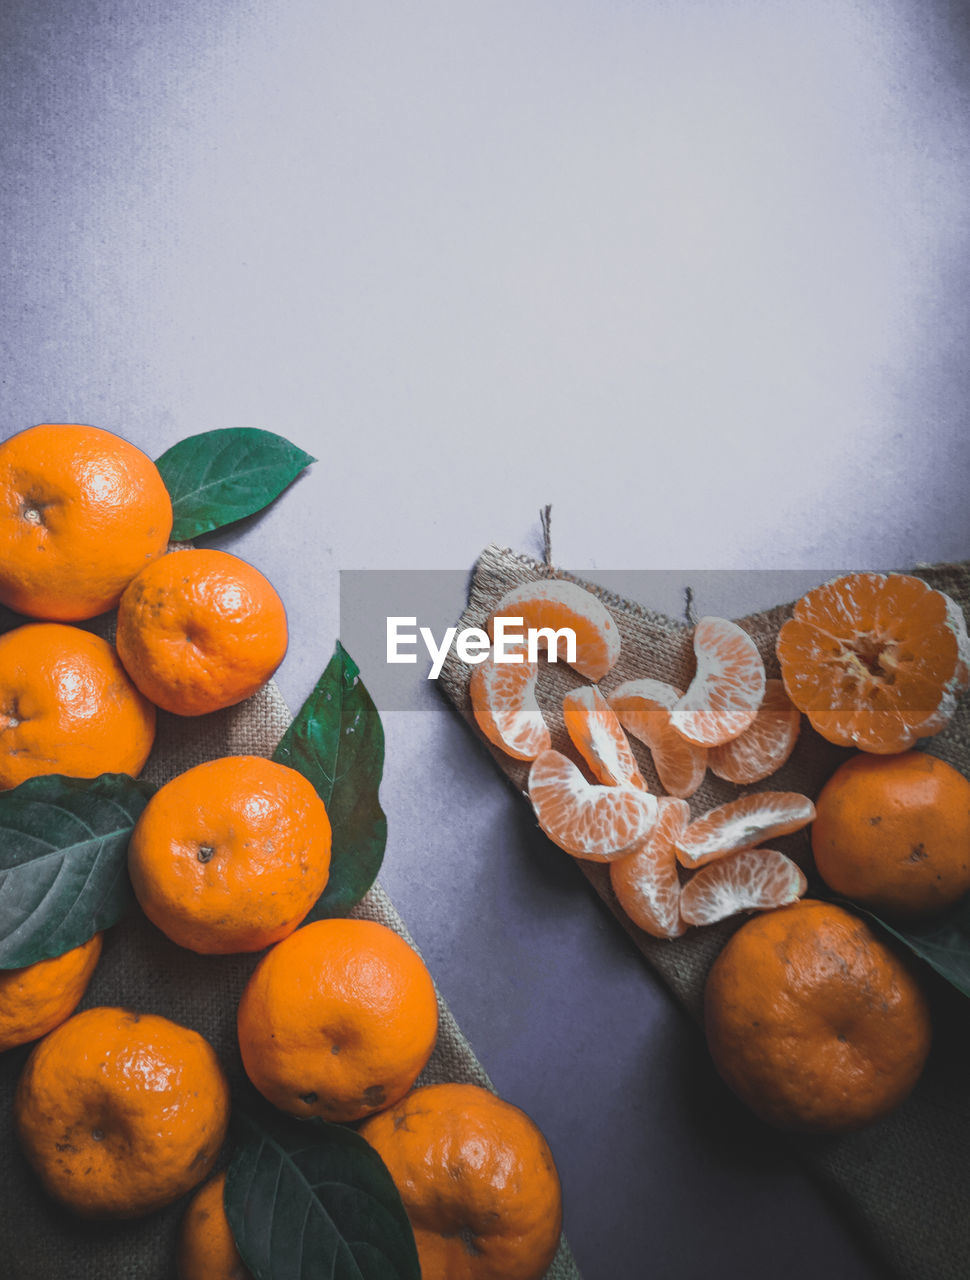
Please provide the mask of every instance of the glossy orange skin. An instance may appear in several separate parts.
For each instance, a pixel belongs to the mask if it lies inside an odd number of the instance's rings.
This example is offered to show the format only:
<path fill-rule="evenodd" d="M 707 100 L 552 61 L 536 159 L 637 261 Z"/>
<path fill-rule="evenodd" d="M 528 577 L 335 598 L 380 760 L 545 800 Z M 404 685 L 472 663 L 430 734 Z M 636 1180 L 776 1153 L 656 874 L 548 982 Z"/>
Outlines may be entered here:
<path fill-rule="evenodd" d="M 438 1012 L 434 984 L 421 958 L 398 934 L 380 923 L 355 919 L 328 919 L 307 924 L 271 950 L 258 964 L 240 1000 L 237 1024 L 242 1061 L 252 1083 L 275 1107 L 300 1117 L 318 1115 L 329 1121 L 346 1122 L 357 1120 L 399 1100 L 408 1091 L 431 1055 L 437 1032 Z"/>
<path fill-rule="evenodd" d="M 164 553 L 172 528 L 172 504 L 157 467 L 144 453 L 115 434 L 95 427 L 75 424 L 42 424 L 18 433 L 0 445 L 0 602 L 31 617 L 71 622 L 91 618 L 115 606 L 128 582 L 149 562 Z"/>
<path fill-rule="evenodd" d="M 894 756 L 855 755 L 838 768 L 820 793 L 811 836 L 817 871 L 834 892 L 895 919 L 929 916 L 950 906 L 970 890 L 970 781 L 942 760 L 917 750 Z"/>
<path fill-rule="evenodd" d="M 224 1205 L 225 1171 L 211 1179 L 193 1197 L 182 1219 L 177 1250 L 177 1268 L 178 1280 L 252 1280 L 252 1275 L 242 1262 L 226 1216 Z"/>
<path fill-rule="evenodd" d="M 310 782 L 298 771 L 258 756 L 238 756 L 202 763 L 171 780 L 153 796 L 139 818 L 129 844 L 129 873 L 137 897 L 148 918 L 177 944 L 205 955 L 261 950 L 292 933 L 322 893 L 329 876 L 332 831 L 325 806 Z"/>
<path fill-rule="evenodd" d="M 524 1112 L 476 1085 L 449 1083 L 417 1088 L 394 1107 L 365 1121 L 358 1132 L 379 1152 L 400 1193 L 414 1231 L 423 1280 L 538 1280 L 546 1273 L 558 1246 L 562 1225 L 561 1188 L 552 1155 L 540 1130 Z"/>
<path fill-rule="evenodd" d="M 111 644 L 80 628 L 56 623 L 32 623 L 15 629 L 0 637 L 0 789 L 11 788 L 33 776 L 56 773 L 79 777 L 95 777 L 107 771 L 137 775 L 144 766 L 154 741 L 156 716 L 154 707 L 132 685 Z"/>
<path fill-rule="evenodd" d="M 161 1208 L 199 1183 L 211 1171 L 226 1134 L 229 1111 L 229 1087 L 212 1047 L 199 1034 L 157 1015 L 134 1013 L 126 1009 L 97 1007 L 72 1016 L 37 1045 L 26 1063 L 15 1096 L 15 1121 L 23 1151 L 49 1193 L 84 1218 L 134 1218 Z"/>
<path fill-rule="evenodd" d="M 705 1022 L 708 1045 L 718 1070 L 731 1089 L 765 1121 L 788 1130 L 833 1132 L 858 1128 L 888 1113 L 906 1098 L 918 1080 L 930 1048 L 931 1030 L 927 1005 L 915 978 L 863 921 L 838 906 L 813 900 L 804 901 L 756 916 L 733 935 L 713 965 L 705 988 Z"/>
<path fill-rule="evenodd" d="M 231 706 L 253 695 L 271 676 L 285 656 L 288 640 L 286 612 L 277 592 L 261 573 L 243 560 L 217 549 L 179 549 L 151 564 L 132 581 L 119 602 L 117 642 L 119 655 L 135 684 L 154 704 L 178 715 L 195 716 Z"/>
<path fill-rule="evenodd" d="M 102 952 L 102 935 L 98 933 L 85 943 L 56 957 L 39 961 L 23 968 L 0 971 L 0 1052 L 44 1036 L 65 1020 L 74 1010 L 82 997 Z"/>

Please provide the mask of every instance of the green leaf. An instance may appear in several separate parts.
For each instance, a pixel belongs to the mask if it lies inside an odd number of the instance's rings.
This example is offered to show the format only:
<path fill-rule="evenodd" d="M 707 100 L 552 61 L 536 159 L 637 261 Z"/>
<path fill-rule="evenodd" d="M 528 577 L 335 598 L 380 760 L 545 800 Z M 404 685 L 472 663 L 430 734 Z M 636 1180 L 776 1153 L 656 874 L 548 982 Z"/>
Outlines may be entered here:
<path fill-rule="evenodd" d="M 0 968 L 16 968 L 59 955 L 89 940 L 95 933 L 118 922 L 131 900 L 126 857 L 129 834 L 153 790 L 150 785 L 123 774 L 106 774 L 90 781 L 54 775 L 33 778 L 0 795 Z"/>
<path fill-rule="evenodd" d="M 970 894 L 950 911 L 937 919 L 916 925 L 892 925 L 871 912 L 864 912 L 881 927 L 911 950 L 965 996 L 970 996 Z"/>
<path fill-rule="evenodd" d="M 359 669 L 338 641 L 333 658 L 273 754 L 273 760 L 299 770 L 311 781 L 327 808 L 333 834 L 330 876 L 326 888 L 307 920 L 343 914 L 359 901 L 375 881 L 382 861 L 387 837 L 387 822 L 379 802 L 379 787 L 383 771 L 384 735 L 379 713 L 359 676 Z"/>
<path fill-rule="evenodd" d="M 317 1120 L 298 1120 L 262 1109 L 237 1113 L 239 1141 L 228 1170 L 224 1200 L 227 1217 L 242 1259 L 257 1280 L 420 1280 L 420 1269 L 412 1230 L 399 1195 L 382 1160 L 363 1138 L 348 1128 Z"/>
<path fill-rule="evenodd" d="M 205 432 L 180 441 L 158 459 L 157 465 L 172 500 L 174 517 L 172 539 L 180 542 L 219 528 L 260 511 L 277 497 L 315 459 L 279 435 L 255 428 L 230 428 Z"/>

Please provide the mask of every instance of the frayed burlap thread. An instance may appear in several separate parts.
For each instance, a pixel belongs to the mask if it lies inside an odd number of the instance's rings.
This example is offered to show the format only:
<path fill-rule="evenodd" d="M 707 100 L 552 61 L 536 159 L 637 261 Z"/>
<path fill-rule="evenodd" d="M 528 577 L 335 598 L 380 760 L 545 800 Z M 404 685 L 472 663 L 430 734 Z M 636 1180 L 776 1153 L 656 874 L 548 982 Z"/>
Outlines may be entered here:
<path fill-rule="evenodd" d="M 935 1045 L 924 1075 L 911 1097 L 889 1117 L 856 1133 L 827 1138 L 784 1138 L 837 1199 L 868 1243 L 900 1280 L 965 1280 L 970 1273 L 970 1156 L 970 1084 L 966 1067 L 970 1006 L 927 970 L 921 970 L 934 1007 Z M 619 597 L 570 573 L 556 572 L 596 594 L 612 611 L 621 635 L 621 654 L 615 667 L 599 684 L 605 693 L 626 680 L 649 675 L 685 688 L 694 670 L 690 626 Z M 582 872 L 644 956 L 696 1022 L 702 1020 L 704 983 L 711 963 L 741 921 L 727 921 L 671 941 L 656 940 L 635 927 L 624 914 L 611 890 L 607 866 L 579 861 Z M 693 816 L 749 790 L 793 790 L 814 797 L 840 762 L 852 753 L 827 743 L 805 725 L 789 763 L 764 782 L 742 790 L 710 774 L 690 802 Z M 471 577 L 467 607 L 456 625 L 481 627 L 507 591 L 522 583 L 551 576 L 549 565 L 492 545 L 483 552 Z M 470 669 L 450 652 L 438 683 L 517 791 L 525 795 L 529 764 L 512 759 L 486 741 L 475 725 L 468 690 Z M 564 729 L 561 708 L 563 694 L 584 682 L 563 663 L 543 665 L 536 695 L 552 734 L 554 746 L 579 761 Z M 970 698 L 965 698 L 945 732 L 918 745 L 970 776 Z M 792 611 L 790 603 L 739 620 L 758 645 L 770 677 L 779 675 L 774 643 L 779 627 Z M 970 617 L 970 563 L 917 568 L 912 571 L 953 597 Z M 810 877 L 810 893 L 823 889 L 814 874 L 807 832 L 772 842 L 797 860 Z M 634 742 L 635 751 L 650 789 L 661 790 L 648 753 Z"/>
<path fill-rule="evenodd" d="M 0 1214 L 0 1275 L 13 1280 L 175 1280 L 175 1240 L 186 1198 L 150 1217 L 133 1222 L 84 1224 L 48 1199 L 20 1153 L 12 1127 L 12 1102 L 17 1080 L 31 1046 L 0 1054 L 0 1183 L 4 1191 Z M 177 947 L 152 926 L 136 907 L 107 935 L 103 955 L 81 1006 L 122 1005 L 163 1015 L 202 1033 L 215 1048 L 235 1091 L 247 1088 L 234 1030 L 238 999 L 260 955 L 202 957 Z M 291 720 L 289 710 L 272 682 L 243 705 L 190 720 L 160 712 L 156 744 L 144 775 L 157 785 L 205 760 L 236 754 L 271 755 Z M 439 992 L 439 1031 L 435 1050 L 418 1083 L 461 1081 L 492 1088 L 488 1077 Z M 357 916 L 382 922 L 414 944 L 387 894 L 378 883 L 352 913 Z M 564 1238 L 545 1280 L 581 1280 Z"/>

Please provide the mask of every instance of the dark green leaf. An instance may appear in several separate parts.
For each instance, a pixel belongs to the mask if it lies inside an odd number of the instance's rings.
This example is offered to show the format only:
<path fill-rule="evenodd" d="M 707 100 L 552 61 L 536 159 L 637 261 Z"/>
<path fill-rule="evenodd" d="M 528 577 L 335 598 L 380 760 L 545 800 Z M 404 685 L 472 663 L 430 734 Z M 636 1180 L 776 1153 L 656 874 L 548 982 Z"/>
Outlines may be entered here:
<path fill-rule="evenodd" d="M 904 944 L 965 996 L 970 996 L 970 894 L 950 911 L 935 920 L 914 925 L 892 925 L 870 912 L 865 912 L 890 934 Z"/>
<path fill-rule="evenodd" d="M 383 858 L 387 833 L 386 819 L 379 802 L 379 787 L 383 771 L 384 735 L 379 713 L 359 677 L 357 666 L 338 642 L 334 656 L 276 750 L 272 759 L 301 771 L 313 784 L 326 805 L 333 833 L 330 876 L 326 889 L 307 919 L 344 914 L 366 893 L 375 880 Z"/>
<path fill-rule="evenodd" d="M 265 1109 L 237 1113 L 238 1143 L 228 1170 L 224 1200 L 227 1217 L 240 1254 L 256 1280 L 420 1280 L 420 1268 L 411 1227 L 397 1191 L 381 1159 L 365 1140 L 348 1128 L 315 1120 L 296 1120 Z"/>
<path fill-rule="evenodd" d="M 17 968 L 60 954 L 87 941 L 95 933 L 116 923 L 126 910 L 130 897 L 126 858 L 129 835 L 152 791 L 150 785 L 123 774 L 106 774 L 91 781 L 54 775 L 34 778 L 0 795 L 0 968 Z"/>
<path fill-rule="evenodd" d="M 258 512 L 274 500 L 314 459 L 279 435 L 255 428 L 230 428 L 205 432 L 180 441 L 156 461 L 172 500 L 174 517 L 172 539 L 180 542 L 211 531 Z"/>

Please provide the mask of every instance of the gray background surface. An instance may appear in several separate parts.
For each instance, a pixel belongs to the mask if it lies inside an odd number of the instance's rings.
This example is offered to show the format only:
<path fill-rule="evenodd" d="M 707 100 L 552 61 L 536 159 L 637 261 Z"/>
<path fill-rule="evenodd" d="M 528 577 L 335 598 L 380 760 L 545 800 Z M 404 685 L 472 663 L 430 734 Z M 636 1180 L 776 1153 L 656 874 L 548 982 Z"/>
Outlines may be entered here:
<path fill-rule="evenodd" d="M 699 611 L 735 613 L 774 602 L 790 583 L 746 570 L 800 570 L 806 583 L 839 566 L 893 567 L 970 555 L 967 428 L 968 86 L 964 6 L 938 0 L 627 3 L 376 3 L 5 0 L 0 5 L 0 434 L 46 420 L 91 422 L 124 434 L 155 457 L 182 436 L 213 427 L 261 426 L 287 435 L 320 461 L 264 516 L 208 541 L 247 557 L 273 580 L 289 608 L 292 644 L 278 681 L 294 709 L 311 688 L 339 634 L 339 569 L 467 569 L 487 541 L 539 550 L 538 507 L 552 501 L 554 557 L 576 571 L 667 569 L 639 598 L 679 613 L 684 582 L 696 585 Z M 427 684 L 415 681 L 412 709 L 387 711 L 389 844 L 383 879 L 499 1091 L 532 1113 L 549 1137 L 565 1182 L 567 1231 L 587 1280 L 720 1275 L 873 1278 L 880 1270 L 776 1143 L 754 1132 L 712 1076 L 700 1041 L 564 856 L 541 839 L 474 740 Z"/>

